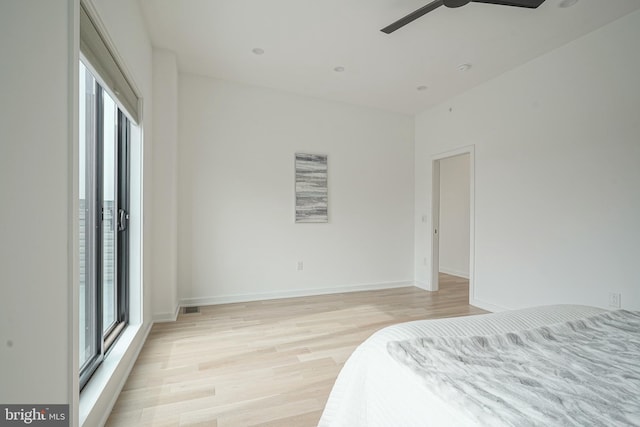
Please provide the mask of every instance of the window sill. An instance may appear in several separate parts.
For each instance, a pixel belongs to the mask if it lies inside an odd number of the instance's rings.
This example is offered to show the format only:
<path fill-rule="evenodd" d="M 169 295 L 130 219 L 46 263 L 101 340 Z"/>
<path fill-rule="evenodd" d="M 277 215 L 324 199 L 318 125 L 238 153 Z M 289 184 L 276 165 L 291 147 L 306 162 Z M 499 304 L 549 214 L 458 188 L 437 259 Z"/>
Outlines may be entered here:
<path fill-rule="evenodd" d="M 98 368 L 80 394 L 79 405 L 79 425 L 104 425 L 133 366 L 150 330 L 150 324 L 145 328 L 139 324 L 127 326 L 102 363 Z"/>

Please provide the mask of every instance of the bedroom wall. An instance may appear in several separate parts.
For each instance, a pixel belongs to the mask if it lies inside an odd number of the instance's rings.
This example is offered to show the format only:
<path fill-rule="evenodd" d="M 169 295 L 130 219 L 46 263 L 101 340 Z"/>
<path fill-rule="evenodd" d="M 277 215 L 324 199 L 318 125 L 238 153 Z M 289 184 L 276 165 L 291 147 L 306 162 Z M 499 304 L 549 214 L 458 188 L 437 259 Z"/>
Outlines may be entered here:
<path fill-rule="evenodd" d="M 179 183 L 178 240 L 180 297 L 184 304 L 203 304 L 413 284 L 413 121 L 412 117 L 190 75 L 181 74 L 179 78 Z M 329 224 L 294 224 L 294 155 L 295 151 L 327 154 L 329 167 Z M 297 271 L 298 261 L 303 261 L 303 270 Z"/>
<path fill-rule="evenodd" d="M 4 203 L 0 215 L 0 270 L 2 274 L 0 305 L 0 403 L 43 404 L 70 403 L 70 425 L 79 425 L 78 386 L 78 305 L 77 203 L 78 86 L 79 0 L 34 1 L 3 1 L 0 5 L 0 50 L 3 58 L 10 58 L 2 67 L 0 114 L 0 194 Z M 97 0 L 88 3 L 95 6 L 143 96 L 150 100 L 150 47 L 136 4 L 128 1 Z M 127 376 L 124 367 L 105 389 L 107 396 L 94 402 L 94 425 L 98 425 Z M 125 355 L 131 363 L 135 357 L 135 349 Z M 145 145 L 149 145 L 151 132 L 145 132 Z M 143 113 L 150 121 L 151 107 Z M 148 271 L 149 263 L 145 261 L 143 268 Z M 145 181 L 146 191 L 151 182 Z M 145 221 L 146 230 L 151 222 Z"/>
<path fill-rule="evenodd" d="M 0 54 L 3 59 L 0 83 L 0 178 L 0 304 L 0 402 L 7 404 L 48 403 L 65 404 L 70 402 L 72 393 L 72 366 L 69 350 L 72 346 L 70 286 L 73 276 L 71 265 L 73 257 L 69 241 L 71 234 L 71 143 L 73 136 L 71 125 L 74 92 L 71 83 L 74 34 L 73 1 L 14 1 L 0 2 Z"/>
<path fill-rule="evenodd" d="M 469 277 L 469 241 L 470 189 L 469 182 L 470 174 L 468 153 L 440 160 L 440 206 L 439 271 L 445 273 L 467 278 Z"/>
<path fill-rule="evenodd" d="M 175 320 L 178 306 L 177 253 L 177 216 L 178 212 L 177 199 L 178 115 L 178 73 L 176 55 L 169 51 L 153 48 L 153 103 L 154 115 L 153 122 L 154 148 L 153 152 L 154 182 L 153 210 L 154 214 L 153 259 L 153 283 L 154 291 L 152 295 L 153 317 L 154 321 Z"/>
<path fill-rule="evenodd" d="M 576 303 L 607 307 L 609 291 L 621 293 L 623 308 L 640 309 L 640 273 L 636 265 L 640 256 L 640 190 L 640 83 L 640 52 L 635 44 L 640 38 L 640 12 L 636 12 L 499 77 L 416 117 L 416 218 L 430 210 L 431 158 L 434 154 L 464 146 L 475 145 L 475 286 L 474 305 L 491 309 L 515 308 L 556 303 Z M 416 221 L 416 258 L 430 257 L 429 225 Z M 417 279 L 427 281 L 430 275 L 428 268 L 417 264 Z"/>

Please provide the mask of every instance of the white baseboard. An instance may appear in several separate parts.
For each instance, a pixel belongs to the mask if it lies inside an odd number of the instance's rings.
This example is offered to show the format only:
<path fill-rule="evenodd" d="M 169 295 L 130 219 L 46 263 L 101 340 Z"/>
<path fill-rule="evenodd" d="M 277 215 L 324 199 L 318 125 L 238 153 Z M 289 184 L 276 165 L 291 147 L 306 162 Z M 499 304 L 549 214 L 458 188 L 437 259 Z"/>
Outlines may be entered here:
<path fill-rule="evenodd" d="M 420 289 L 431 292 L 432 290 L 429 283 L 421 281 L 416 280 L 414 284 L 414 286 Z"/>
<path fill-rule="evenodd" d="M 439 272 L 455 276 L 460 277 L 467 279 L 469 279 L 469 273 L 467 270 L 466 272 L 461 270 L 452 269 L 445 267 L 439 267 Z"/>
<path fill-rule="evenodd" d="M 170 312 L 158 313 L 153 314 L 152 319 L 153 323 L 158 323 L 171 322 L 176 321 L 178 316 L 181 305 L 179 303 L 175 308 L 174 312 Z"/>
<path fill-rule="evenodd" d="M 184 306 L 215 305 L 233 303 L 267 300 L 288 298 L 342 293 L 387 289 L 415 286 L 415 282 L 411 279 L 406 281 L 351 285 L 328 288 L 304 289 L 285 291 L 279 291 L 263 293 L 243 294 L 201 297 L 183 298 L 180 302 L 180 306 Z"/>
<path fill-rule="evenodd" d="M 511 309 L 507 308 L 489 303 L 473 298 L 471 298 L 470 303 L 470 305 L 486 310 L 490 312 L 501 312 L 510 310 Z"/>

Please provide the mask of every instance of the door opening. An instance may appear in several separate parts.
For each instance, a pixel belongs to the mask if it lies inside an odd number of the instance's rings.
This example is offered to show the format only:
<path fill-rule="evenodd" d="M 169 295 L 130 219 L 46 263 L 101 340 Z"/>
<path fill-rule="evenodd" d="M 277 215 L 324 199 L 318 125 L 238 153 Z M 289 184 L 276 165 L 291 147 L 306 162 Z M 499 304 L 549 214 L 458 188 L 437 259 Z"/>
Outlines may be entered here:
<path fill-rule="evenodd" d="M 469 295 L 470 303 L 474 298 L 474 220 L 475 216 L 474 205 L 474 147 L 470 146 L 436 155 L 432 159 L 432 186 L 431 269 L 431 291 L 439 290 L 439 273 L 444 273 L 469 279 Z"/>

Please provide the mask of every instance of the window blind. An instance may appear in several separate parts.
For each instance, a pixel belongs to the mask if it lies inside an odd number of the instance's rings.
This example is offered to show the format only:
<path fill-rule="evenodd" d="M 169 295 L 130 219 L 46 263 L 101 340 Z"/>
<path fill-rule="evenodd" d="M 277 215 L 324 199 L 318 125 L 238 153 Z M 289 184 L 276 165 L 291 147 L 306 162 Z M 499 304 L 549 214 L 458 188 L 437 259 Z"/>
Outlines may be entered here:
<path fill-rule="evenodd" d="M 110 90 L 124 109 L 131 117 L 135 123 L 139 123 L 139 118 L 138 97 L 132 85 L 127 78 L 118 64 L 113 53 L 98 30 L 94 22 L 86 10 L 84 5 L 81 4 L 80 17 L 80 50 L 103 81 L 103 82 Z"/>

